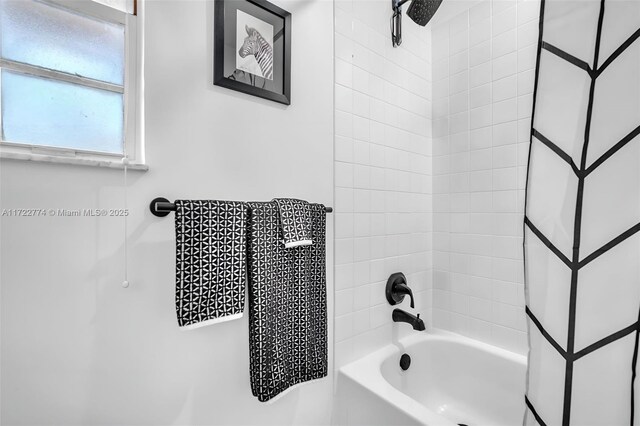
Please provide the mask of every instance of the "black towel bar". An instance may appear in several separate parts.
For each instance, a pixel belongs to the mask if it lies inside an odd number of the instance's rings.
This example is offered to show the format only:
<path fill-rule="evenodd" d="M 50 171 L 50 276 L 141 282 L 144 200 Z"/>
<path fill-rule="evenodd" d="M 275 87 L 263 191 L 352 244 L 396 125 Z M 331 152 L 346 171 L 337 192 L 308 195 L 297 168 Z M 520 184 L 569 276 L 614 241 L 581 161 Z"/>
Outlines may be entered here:
<path fill-rule="evenodd" d="M 157 197 L 151 201 L 149 208 L 152 214 L 158 217 L 163 217 L 167 216 L 171 212 L 176 210 L 176 205 L 165 198 L 161 197 Z M 332 213 L 334 208 L 330 207 L 325 207 L 325 211 L 328 213 Z"/>

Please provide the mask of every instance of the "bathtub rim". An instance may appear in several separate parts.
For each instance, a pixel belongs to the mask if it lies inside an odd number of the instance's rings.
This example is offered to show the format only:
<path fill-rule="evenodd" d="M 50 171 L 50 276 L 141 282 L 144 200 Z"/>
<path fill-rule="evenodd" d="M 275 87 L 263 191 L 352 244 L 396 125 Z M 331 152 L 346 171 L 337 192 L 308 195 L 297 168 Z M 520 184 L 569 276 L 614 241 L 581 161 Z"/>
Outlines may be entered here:
<path fill-rule="evenodd" d="M 393 386 L 383 375 L 382 368 L 383 362 L 392 356 L 404 352 L 412 346 L 424 341 L 442 341 L 459 343 L 480 350 L 521 365 L 526 369 L 527 365 L 527 356 L 515 353 L 505 349 L 452 332 L 440 329 L 432 328 L 424 332 L 416 332 L 401 338 L 339 368 L 338 375 L 342 375 L 366 391 L 370 392 L 386 401 L 418 423 L 442 426 L 458 426 L 456 423 L 433 411 Z M 369 374 L 373 370 L 378 374 Z"/>

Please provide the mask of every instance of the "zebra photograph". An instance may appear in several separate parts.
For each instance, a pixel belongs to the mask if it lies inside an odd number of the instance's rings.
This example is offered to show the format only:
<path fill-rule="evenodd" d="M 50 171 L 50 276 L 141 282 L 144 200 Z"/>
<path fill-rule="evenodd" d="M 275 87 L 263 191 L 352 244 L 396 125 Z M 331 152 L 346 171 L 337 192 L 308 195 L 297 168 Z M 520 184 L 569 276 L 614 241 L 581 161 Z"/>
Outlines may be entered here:
<path fill-rule="evenodd" d="M 273 80 L 273 26 L 238 9 L 237 14 L 237 34 L 236 41 L 238 49 L 236 59 L 236 68 L 269 80 Z"/>
<path fill-rule="evenodd" d="M 292 60 L 291 49 L 291 13 L 265 0 L 214 0 L 214 41 L 213 84 L 222 87 L 287 105 L 291 105 L 291 64 Z"/>

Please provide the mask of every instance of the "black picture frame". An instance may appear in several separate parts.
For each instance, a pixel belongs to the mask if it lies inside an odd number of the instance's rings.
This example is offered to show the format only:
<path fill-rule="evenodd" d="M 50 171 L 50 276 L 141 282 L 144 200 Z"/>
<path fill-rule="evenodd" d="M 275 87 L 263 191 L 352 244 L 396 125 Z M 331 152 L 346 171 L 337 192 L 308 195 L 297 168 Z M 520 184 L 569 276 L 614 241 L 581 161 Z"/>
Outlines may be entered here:
<path fill-rule="evenodd" d="M 214 13 L 214 85 L 223 87 L 288 105 L 291 103 L 291 13 L 265 0 L 215 0 Z M 264 51 L 247 54 L 250 48 L 244 49 L 248 45 L 260 49 L 256 44 L 265 47 Z M 265 46 L 264 41 L 271 46 L 271 68 L 269 68 L 269 49 Z M 243 45 L 238 49 L 240 36 L 244 36 Z M 256 59 L 260 54 L 260 61 Z"/>

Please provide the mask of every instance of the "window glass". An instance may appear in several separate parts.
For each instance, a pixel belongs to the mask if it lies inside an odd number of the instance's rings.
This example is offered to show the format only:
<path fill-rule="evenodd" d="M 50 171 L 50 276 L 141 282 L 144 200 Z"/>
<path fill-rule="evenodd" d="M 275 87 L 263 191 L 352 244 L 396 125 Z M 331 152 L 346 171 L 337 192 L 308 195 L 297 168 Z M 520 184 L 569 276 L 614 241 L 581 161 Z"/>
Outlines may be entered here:
<path fill-rule="evenodd" d="M 122 153 L 124 120 L 122 94 L 3 70 L 1 74 L 1 84 L 3 139 L 7 142 L 48 146 L 113 153 Z"/>
<path fill-rule="evenodd" d="M 124 75 L 124 61 L 125 33 L 123 25 L 106 22 L 43 3 L 30 0 L 0 0 L 0 54 L 3 58 L 116 84 L 123 85 Z"/>

